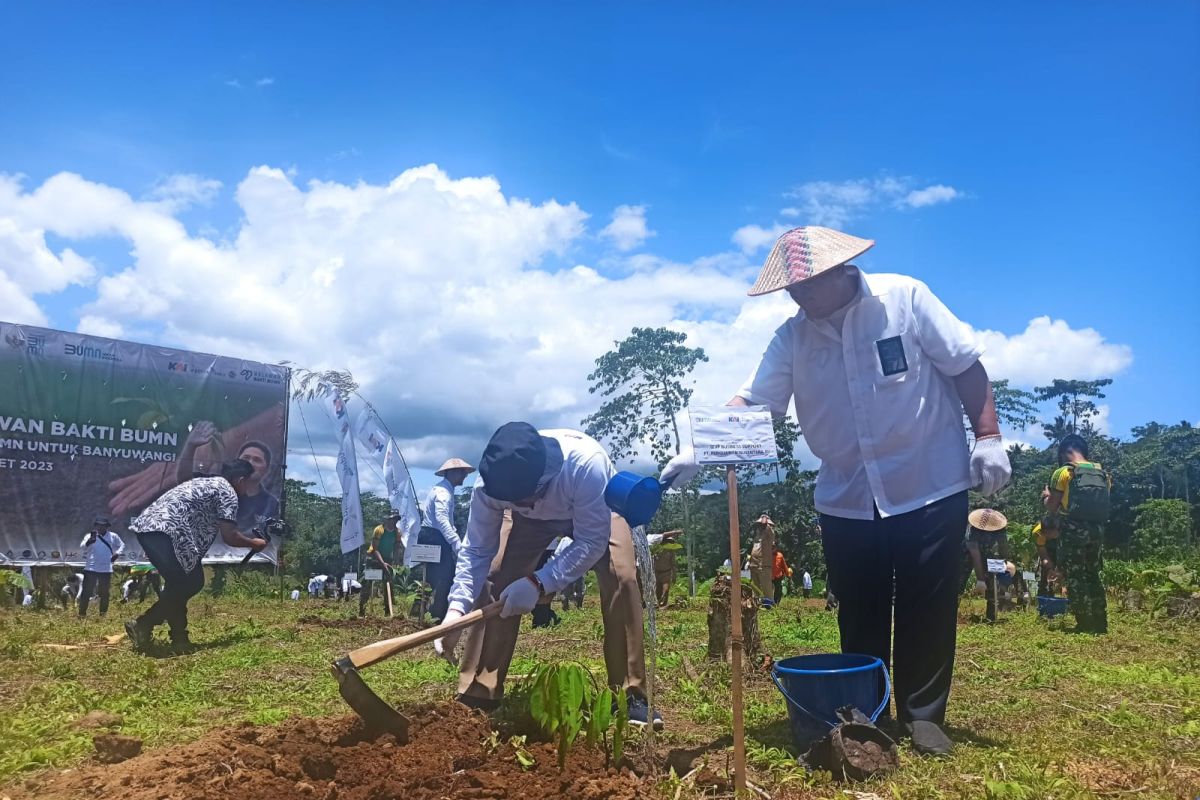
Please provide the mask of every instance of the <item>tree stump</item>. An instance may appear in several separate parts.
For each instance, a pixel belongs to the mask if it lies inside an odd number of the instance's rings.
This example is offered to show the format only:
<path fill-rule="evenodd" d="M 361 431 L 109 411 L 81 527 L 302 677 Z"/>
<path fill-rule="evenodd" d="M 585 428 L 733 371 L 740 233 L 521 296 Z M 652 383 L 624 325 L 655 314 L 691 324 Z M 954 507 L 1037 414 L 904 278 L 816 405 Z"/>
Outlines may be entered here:
<path fill-rule="evenodd" d="M 732 643 L 730 609 L 731 582 L 729 575 L 720 575 L 713 582 L 707 621 L 708 625 L 708 659 L 730 663 L 732 654 Z M 761 600 L 743 583 L 741 600 L 742 610 L 743 646 L 744 666 L 749 670 L 754 669 L 761 659 L 762 645 L 757 616 Z"/>

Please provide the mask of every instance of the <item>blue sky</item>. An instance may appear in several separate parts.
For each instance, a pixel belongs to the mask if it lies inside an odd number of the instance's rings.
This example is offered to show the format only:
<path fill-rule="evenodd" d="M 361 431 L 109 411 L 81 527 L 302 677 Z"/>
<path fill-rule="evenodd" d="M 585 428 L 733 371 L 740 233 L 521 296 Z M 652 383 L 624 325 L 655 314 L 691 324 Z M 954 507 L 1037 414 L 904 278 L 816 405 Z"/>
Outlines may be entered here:
<path fill-rule="evenodd" d="M 1108 423 L 1118 435 L 1147 419 L 1198 421 L 1196 357 L 1200 243 L 1200 4 L 1085 3 L 559 4 L 0 4 L 0 173 L 20 174 L 26 194 L 63 171 L 144 200 L 178 174 L 216 182 L 170 210 L 192 237 L 228 245 L 256 221 L 238 195 L 255 166 L 278 168 L 303 193 L 316 181 L 345 186 L 383 186 L 411 168 L 433 163 L 452 180 L 494 176 L 504 199 L 527 198 L 539 214 L 552 199 L 589 215 L 576 230 L 514 257 L 518 269 L 553 272 L 583 264 L 614 281 L 662 263 L 707 266 L 746 285 L 766 251 L 733 238 L 738 229 L 810 223 L 814 213 L 879 242 L 863 266 L 918 275 L 974 327 L 1016 337 L 1055 336 L 1054 327 L 1028 329 L 1041 315 L 1098 335 L 1070 341 L 1059 376 L 1086 375 L 1092 362 L 1118 365 Z M 28 290 L 47 324 L 74 330 L 84 317 L 110 317 L 90 328 L 192 347 L 213 346 L 222 334 L 195 324 L 178 325 L 103 288 L 105 278 L 142 267 L 145 249 L 132 234 L 43 225 L 51 253 L 69 247 L 93 264 L 93 274 L 58 288 Z M 732 322 L 750 307 L 700 299 L 674 304 L 659 322 Z M 601 233 L 615 207 L 635 206 L 646 227 L 626 250 Z M 372 397 L 437 394 L 439 389 L 381 373 L 371 387 Z M 727 366 L 730 376 L 748 373 L 766 339 Z M 463 413 L 462 442 L 476 441 L 486 422 Z M 359 281 L 404 279 L 400 267 L 356 274 Z M 942 202 L 906 202 L 912 192 L 942 186 Z M 260 342 L 231 344 L 266 358 L 279 351 Z M 576 418 L 584 400 L 546 405 Z M 693 269 L 663 275 L 675 281 L 707 280 Z M 345 362 L 370 361 L 371 351 L 350 349 Z M 580 357 L 585 364 L 605 349 L 601 340 Z M 320 363 L 320 352 L 278 353 Z"/>

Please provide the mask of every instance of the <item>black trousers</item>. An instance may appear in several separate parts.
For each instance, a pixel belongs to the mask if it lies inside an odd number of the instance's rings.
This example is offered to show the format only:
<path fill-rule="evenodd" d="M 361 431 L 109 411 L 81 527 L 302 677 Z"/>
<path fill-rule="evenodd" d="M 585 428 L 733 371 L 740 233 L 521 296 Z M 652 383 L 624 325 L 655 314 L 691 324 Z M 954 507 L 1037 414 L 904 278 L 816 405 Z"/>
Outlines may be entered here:
<path fill-rule="evenodd" d="M 176 641 L 187 640 L 187 604 L 191 597 L 200 592 L 204 584 L 203 564 L 199 563 L 190 571 L 185 570 L 176 557 L 171 537 L 164 533 L 137 533 L 137 538 L 147 558 L 155 567 L 162 578 L 163 587 L 155 603 L 137 619 L 138 624 L 148 630 L 164 622 L 169 625 L 171 640 Z"/>
<path fill-rule="evenodd" d="M 842 652 L 876 655 L 892 668 L 896 713 L 901 722 L 920 720 L 943 723 L 950 689 L 956 640 L 957 605 L 961 576 L 962 539 L 968 510 L 967 494 L 963 491 L 920 509 L 884 519 L 852 520 L 821 514 L 821 523 L 829 583 L 839 602 L 839 624 Z"/>
<path fill-rule="evenodd" d="M 78 604 L 80 618 L 86 616 L 91 596 L 98 591 L 99 597 L 99 612 L 102 616 L 107 613 L 110 599 L 112 572 L 98 572 L 85 570 L 82 588 Z"/>
<path fill-rule="evenodd" d="M 421 527 L 417 543 L 425 545 L 438 545 L 441 550 L 440 562 L 434 563 L 425 563 L 426 580 L 432 588 L 431 604 L 429 612 L 435 620 L 441 621 L 448 610 L 448 595 L 452 584 L 456 566 L 455 552 L 440 531 L 431 527 Z"/>

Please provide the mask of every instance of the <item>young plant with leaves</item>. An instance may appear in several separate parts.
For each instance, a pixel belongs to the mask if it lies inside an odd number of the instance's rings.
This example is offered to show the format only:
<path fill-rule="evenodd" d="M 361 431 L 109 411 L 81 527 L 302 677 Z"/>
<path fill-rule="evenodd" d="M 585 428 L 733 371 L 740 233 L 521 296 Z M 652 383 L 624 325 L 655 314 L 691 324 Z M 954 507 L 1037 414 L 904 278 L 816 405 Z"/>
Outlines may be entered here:
<path fill-rule="evenodd" d="M 626 693 L 601 686 L 584 666 L 573 663 L 539 665 L 530 676 L 529 710 L 534 721 L 556 741 L 559 770 L 565 770 L 567 754 L 580 732 L 584 732 L 589 746 L 603 744 L 607 758 L 617 764 L 622 760 L 628 717 Z M 612 731 L 611 750 L 609 739 L 610 727 Z"/>

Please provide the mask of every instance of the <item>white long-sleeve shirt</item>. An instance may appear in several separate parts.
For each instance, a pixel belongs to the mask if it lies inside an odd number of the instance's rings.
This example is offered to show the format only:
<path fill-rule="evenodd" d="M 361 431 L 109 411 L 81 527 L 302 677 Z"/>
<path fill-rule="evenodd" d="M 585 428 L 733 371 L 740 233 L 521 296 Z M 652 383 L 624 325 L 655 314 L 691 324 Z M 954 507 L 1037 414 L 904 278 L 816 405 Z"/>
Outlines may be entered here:
<path fill-rule="evenodd" d="M 969 454 L 962 420 L 964 411 L 952 379 L 973 365 L 985 349 L 971 328 L 957 318 L 923 283 L 909 276 L 860 273 L 860 291 L 838 327 L 826 319 L 808 319 L 802 310 L 778 328 L 759 365 L 736 394 L 753 404 L 767 405 L 775 416 L 785 414 L 794 396 L 797 418 L 808 445 L 821 462 L 815 490 L 816 510 L 841 518 L 871 520 L 877 507 L 881 517 L 898 516 L 969 488 Z"/>
<path fill-rule="evenodd" d="M 444 478 L 431 488 L 425 500 L 423 511 L 426 526 L 438 530 L 457 555 L 462 544 L 453 522 L 454 498 L 454 488 L 450 481 Z"/>
<path fill-rule="evenodd" d="M 112 564 L 114 557 L 119 557 L 124 551 L 124 543 L 116 533 L 111 531 L 106 531 L 89 545 L 89 540 L 93 537 L 91 532 L 85 535 L 81 541 L 81 548 L 85 561 L 85 570 L 100 573 L 110 573 L 114 570 Z"/>
<path fill-rule="evenodd" d="M 449 607 L 464 613 L 474 605 L 485 583 L 491 562 L 499 550 L 501 526 L 505 509 L 526 518 L 540 520 L 571 520 L 572 529 L 570 542 L 535 573 L 546 592 L 559 591 L 587 573 L 604 554 L 610 539 L 612 514 L 604 499 L 604 490 L 616 469 L 600 444 L 581 432 L 566 429 L 540 430 L 541 435 L 556 439 L 563 450 L 563 465 L 558 475 L 551 479 L 542 497 L 531 507 L 521 507 L 489 497 L 482 483 L 477 483 L 473 494 L 466 536 L 458 556 L 455 579 L 449 595 Z"/>

